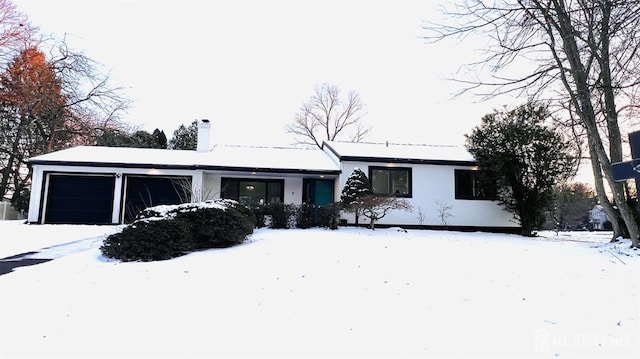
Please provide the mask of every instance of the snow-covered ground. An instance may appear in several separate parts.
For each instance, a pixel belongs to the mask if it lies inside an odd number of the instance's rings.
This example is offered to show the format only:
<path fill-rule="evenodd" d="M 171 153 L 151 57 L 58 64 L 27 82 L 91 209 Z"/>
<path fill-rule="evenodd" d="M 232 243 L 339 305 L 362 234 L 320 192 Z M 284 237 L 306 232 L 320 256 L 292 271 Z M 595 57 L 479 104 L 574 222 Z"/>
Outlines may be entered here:
<path fill-rule="evenodd" d="M 411 230 L 342 228 L 338 230 L 256 230 L 247 242 L 237 247 L 203 251 L 166 261 L 146 263 L 124 263 L 103 258 L 98 250 L 102 237 L 119 229 L 112 226 L 25 225 L 18 221 L 0 222 L 0 258 L 49 247 L 31 258 L 57 258 L 42 264 L 17 268 L 14 272 L 0 276 L 0 357 L 76 358 L 325 357 L 550 357 L 640 358 L 640 255 L 629 248 L 629 241 L 609 245 L 610 233 L 541 233 L 541 238 L 523 238 L 515 235 Z"/>

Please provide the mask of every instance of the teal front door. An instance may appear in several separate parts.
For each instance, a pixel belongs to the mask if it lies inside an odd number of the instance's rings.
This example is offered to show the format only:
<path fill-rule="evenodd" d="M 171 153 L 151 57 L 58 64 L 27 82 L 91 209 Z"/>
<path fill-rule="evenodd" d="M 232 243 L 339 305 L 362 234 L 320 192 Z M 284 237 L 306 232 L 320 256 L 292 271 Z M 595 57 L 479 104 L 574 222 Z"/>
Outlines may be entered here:
<path fill-rule="evenodd" d="M 317 206 L 321 206 L 329 204 L 334 202 L 334 180 L 327 180 L 305 179 L 303 184 L 304 188 L 303 199 L 303 203 L 311 204 Z"/>
<path fill-rule="evenodd" d="M 333 181 L 327 180 L 317 180 L 315 188 L 315 203 L 313 204 L 320 206 L 328 204 L 333 202 Z"/>

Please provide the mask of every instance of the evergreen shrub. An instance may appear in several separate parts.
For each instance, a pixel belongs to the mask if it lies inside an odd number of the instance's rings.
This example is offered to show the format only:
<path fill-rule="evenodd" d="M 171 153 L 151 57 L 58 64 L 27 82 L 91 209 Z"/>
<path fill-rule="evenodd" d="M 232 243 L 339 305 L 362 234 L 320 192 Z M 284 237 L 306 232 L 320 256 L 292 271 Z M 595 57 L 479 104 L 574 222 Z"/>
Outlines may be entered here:
<path fill-rule="evenodd" d="M 306 203 L 296 206 L 295 213 L 296 227 L 302 229 L 312 228 L 315 224 L 316 206 Z"/>
<path fill-rule="evenodd" d="M 271 218 L 270 228 L 279 229 L 284 229 L 291 228 L 291 223 L 294 218 L 295 213 L 295 209 L 293 205 L 286 204 L 278 202 L 274 202 L 267 205 L 267 213 Z"/>
<path fill-rule="evenodd" d="M 329 204 L 317 207 L 318 212 L 319 226 L 333 230 L 338 229 L 340 218 L 341 203 L 329 203 Z"/>
<path fill-rule="evenodd" d="M 256 218 L 256 223 L 255 227 L 258 228 L 263 228 L 267 226 L 268 209 L 266 205 L 262 205 L 257 207 L 253 207 L 251 210 L 253 213 L 255 220 Z"/>
<path fill-rule="evenodd" d="M 183 255 L 192 250 L 193 248 L 190 238 L 190 228 L 185 222 L 166 219 L 160 219 L 156 220 L 140 220 L 135 222 L 124 228 L 122 232 L 116 233 L 107 237 L 100 249 L 104 256 L 125 261 L 151 261 L 164 260 Z"/>
<path fill-rule="evenodd" d="M 229 247 L 243 242 L 248 235 L 252 233 L 256 223 L 255 216 L 252 211 L 241 205 L 232 205 L 223 210 L 216 208 L 202 208 L 192 211 L 181 211 L 176 214 L 175 220 L 184 222 L 190 228 L 194 249 L 219 248 Z"/>
<path fill-rule="evenodd" d="M 255 215 L 250 209 L 231 200 L 217 200 L 200 203 L 191 203 L 169 206 L 159 206 L 147 208 L 138 214 L 135 221 L 126 227 L 122 232 L 111 235 L 106 239 L 100 249 L 104 256 L 125 261 L 149 261 L 170 259 L 187 253 L 196 250 L 227 247 L 242 243 L 248 235 L 252 233 L 256 223 Z"/>

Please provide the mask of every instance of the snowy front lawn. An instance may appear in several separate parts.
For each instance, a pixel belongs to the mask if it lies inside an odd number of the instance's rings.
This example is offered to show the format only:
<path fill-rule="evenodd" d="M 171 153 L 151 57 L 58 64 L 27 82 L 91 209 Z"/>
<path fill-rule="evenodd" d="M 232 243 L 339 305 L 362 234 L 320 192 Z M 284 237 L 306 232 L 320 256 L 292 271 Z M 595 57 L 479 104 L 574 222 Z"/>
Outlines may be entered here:
<path fill-rule="evenodd" d="M 543 238 L 523 238 L 515 235 L 386 229 L 341 228 L 336 231 L 319 229 L 297 230 L 256 230 L 248 242 L 233 248 L 208 250 L 161 262 L 125 263 L 108 260 L 99 254 L 100 240 L 82 241 L 56 247 L 57 259 L 0 276 L 1 308 L 0 357 L 156 358 L 161 357 L 504 357 L 640 357 L 639 277 L 640 259 L 636 251 L 628 250 L 629 241 L 614 245 L 606 243 L 611 233 L 543 233 Z M 66 226 L 33 226 L 1 224 L 0 250 L 4 255 L 17 239 L 24 241 L 65 230 Z M 94 237 L 99 230 L 93 227 L 86 237 Z M 116 227 L 99 227 L 108 234 Z"/>

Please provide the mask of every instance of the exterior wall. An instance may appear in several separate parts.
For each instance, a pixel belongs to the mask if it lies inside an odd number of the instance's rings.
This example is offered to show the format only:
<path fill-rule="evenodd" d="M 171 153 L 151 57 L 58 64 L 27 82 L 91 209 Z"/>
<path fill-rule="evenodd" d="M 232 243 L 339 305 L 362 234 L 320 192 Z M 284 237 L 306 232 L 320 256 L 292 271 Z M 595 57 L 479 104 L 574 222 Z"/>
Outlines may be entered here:
<path fill-rule="evenodd" d="M 207 200 L 219 199 L 221 194 L 221 176 L 217 174 L 214 174 L 206 172 L 203 174 L 202 191 L 203 194 L 202 199 Z"/>
<path fill-rule="evenodd" d="M 340 199 L 340 193 L 353 169 L 357 167 L 368 175 L 369 166 L 394 167 L 412 167 L 412 198 L 406 198 L 413 207 L 413 211 L 392 211 L 376 223 L 386 225 L 458 226 L 463 227 L 518 227 L 518 223 L 513 220 L 513 216 L 494 201 L 476 200 L 455 200 L 455 184 L 454 169 L 474 169 L 474 167 L 466 166 L 433 165 L 423 164 L 397 164 L 381 162 L 349 162 L 341 163 L 342 174 L 337 184 L 336 201 Z M 450 216 L 446 220 L 446 224 L 442 221 L 438 208 L 440 204 L 452 207 L 446 211 Z M 350 225 L 356 222 L 353 214 L 343 213 L 343 217 Z M 368 223 L 368 219 L 361 216 L 358 221 L 362 224 Z M 424 215 L 421 222 L 420 217 L 420 211 Z"/>
<path fill-rule="evenodd" d="M 46 207 L 45 201 L 46 197 L 46 173 L 73 174 L 103 174 L 112 175 L 116 177 L 114 192 L 114 203 L 112 217 L 112 223 L 116 224 L 120 223 L 122 203 L 123 183 L 123 177 L 127 175 L 172 176 L 193 176 L 195 171 L 183 170 L 153 169 L 119 168 L 117 167 L 95 167 L 73 166 L 63 166 L 33 165 L 32 174 L 31 194 L 27 219 L 31 223 L 37 223 L 43 220 L 43 212 Z"/>
<path fill-rule="evenodd" d="M 303 184 L 303 178 L 285 178 L 284 191 L 284 203 L 293 204 L 302 204 Z"/>

